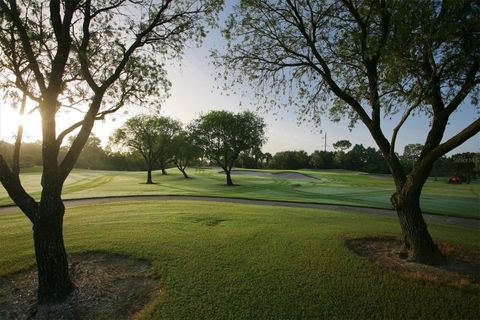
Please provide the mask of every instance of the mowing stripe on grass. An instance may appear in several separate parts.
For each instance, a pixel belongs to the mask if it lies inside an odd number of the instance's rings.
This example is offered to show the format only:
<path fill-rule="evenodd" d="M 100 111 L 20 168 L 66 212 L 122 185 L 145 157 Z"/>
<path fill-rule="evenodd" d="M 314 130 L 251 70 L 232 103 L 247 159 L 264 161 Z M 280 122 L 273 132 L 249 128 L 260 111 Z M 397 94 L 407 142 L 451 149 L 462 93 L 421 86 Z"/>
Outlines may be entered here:
<path fill-rule="evenodd" d="M 271 206 L 276 206 L 294 208 L 304 208 L 355 213 L 373 215 L 396 216 L 396 212 L 392 210 L 356 206 L 336 205 L 309 203 L 248 199 L 202 196 L 157 195 L 133 195 L 129 196 L 101 197 L 63 200 L 68 207 L 119 202 L 132 201 L 183 200 L 206 201 L 242 204 L 247 204 Z M 424 214 L 424 218 L 428 221 L 442 222 L 457 225 L 475 228 L 480 228 L 480 220 L 473 219 L 434 215 L 430 214 Z M 17 210 L 16 206 L 0 206 L 0 213 L 5 212 L 12 212 Z"/>

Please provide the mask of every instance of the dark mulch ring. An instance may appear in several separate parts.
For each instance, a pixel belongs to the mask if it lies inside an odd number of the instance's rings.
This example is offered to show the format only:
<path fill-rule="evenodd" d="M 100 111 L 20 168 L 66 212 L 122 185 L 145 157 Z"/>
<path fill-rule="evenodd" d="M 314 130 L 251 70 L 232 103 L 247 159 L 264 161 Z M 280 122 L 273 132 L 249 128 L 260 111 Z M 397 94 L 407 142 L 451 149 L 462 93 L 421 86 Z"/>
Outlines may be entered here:
<path fill-rule="evenodd" d="M 148 261 L 135 259 L 123 255 L 95 252 L 90 252 L 70 256 L 71 266 L 70 264 L 71 275 L 76 287 L 74 291 L 63 304 L 36 306 L 37 273 L 35 268 L 20 272 L 4 278 L 0 278 L 0 319 L 130 319 L 147 305 L 160 293 L 159 280 L 152 277 L 151 265 Z"/>
<path fill-rule="evenodd" d="M 369 237 L 365 238 L 348 239 L 344 242 L 348 248 L 360 256 L 366 257 L 371 261 L 379 266 L 387 268 L 407 277 L 425 281 L 447 284 L 466 289 L 471 289 L 476 291 L 480 289 L 480 250 L 469 249 L 442 243 L 437 244 L 442 253 L 447 257 L 447 264 L 439 266 L 430 266 L 417 263 L 411 261 L 402 254 L 402 249 L 401 242 L 398 238 L 390 237 Z"/>

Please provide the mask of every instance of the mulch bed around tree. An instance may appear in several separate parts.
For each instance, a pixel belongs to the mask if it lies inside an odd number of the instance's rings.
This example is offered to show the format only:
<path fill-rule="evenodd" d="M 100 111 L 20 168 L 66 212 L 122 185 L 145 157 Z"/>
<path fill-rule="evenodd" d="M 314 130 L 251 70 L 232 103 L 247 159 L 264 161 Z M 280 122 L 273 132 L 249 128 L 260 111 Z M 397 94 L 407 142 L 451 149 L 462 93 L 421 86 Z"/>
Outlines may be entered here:
<path fill-rule="evenodd" d="M 365 257 L 377 265 L 387 268 L 406 277 L 420 280 L 447 284 L 466 289 L 480 290 L 480 250 L 468 249 L 442 243 L 437 244 L 442 252 L 447 258 L 448 263 L 440 266 L 430 266 L 417 263 L 411 261 L 402 254 L 401 243 L 399 239 L 392 237 L 369 237 L 365 238 L 348 239 L 344 242 L 348 248 L 360 256 Z"/>
<path fill-rule="evenodd" d="M 37 268 L 33 268 L 0 279 L 0 319 L 130 319 L 152 301 L 160 292 L 159 280 L 151 276 L 152 272 L 150 262 L 143 260 L 133 259 L 123 255 L 95 252 L 90 252 L 70 256 L 71 263 L 70 267 L 72 278 L 77 288 L 63 304 L 36 306 Z"/>

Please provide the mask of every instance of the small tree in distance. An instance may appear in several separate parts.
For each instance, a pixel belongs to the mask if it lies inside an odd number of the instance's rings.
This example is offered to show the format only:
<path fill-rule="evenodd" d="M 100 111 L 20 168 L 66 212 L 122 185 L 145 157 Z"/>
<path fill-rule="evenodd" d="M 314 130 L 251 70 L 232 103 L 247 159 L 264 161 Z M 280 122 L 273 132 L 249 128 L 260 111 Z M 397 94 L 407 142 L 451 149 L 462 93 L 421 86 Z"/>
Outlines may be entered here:
<path fill-rule="evenodd" d="M 106 167 L 107 155 L 101 146 L 101 141 L 96 135 L 92 133 L 88 139 L 75 165 L 76 168 L 91 169 L 91 168 L 100 169 L 105 169 Z M 74 135 L 68 139 L 70 146 L 75 139 Z"/>
<path fill-rule="evenodd" d="M 339 140 L 333 144 L 333 146 L 335 150 L 340 149 L 340 151 L 344 152 L 349 149 L 352 145 L 350 141 L 348 140 Z"/>
<path fill-rule="evenodd" d="M 157 133 L 159 138 L 158 153 L 157 163 L 162 172 L 162 175 L 168 175 L 166 170 L 168 166 L 172 162 L 174 155 L 175 147 L 173 144 L 173 140 L 175 136 L 179 135 L 182 131 L 182 124 L 180 121 L 172 119 L 168 117 L 158 117 L 158 124 Z"/>
<path fill-rule="evenodd" d="M 179 122 L 167 117 L 152 117 L 140 115 L 131 118 L 125 122 L 123 126 L 115 131 L 111 138 L 111 143 L 120 145 L 128 150 L 132 150 L 138 153 L 144 159 L 147 172 L 146 184 L 153 184 L 152 172 L 159 163 L 159 159 L 169 159 L 171 151 L 171 141 L 174 135 L 180 131 L 181 125 Z"/>
<path fill-rule="evenodd" d="M 186 168 L 194 161 L 199 158 L 202 154 L 202 149 L 195 144 L 195 140 L 192 135 L 192 134 L 182 129 L 178 134 L 173 137 L 171 145 L 172 151 L 172 160 L 176 167 L 180 170 L 184 177 L 188 179 L 189 177 L 186 172 Z"/>
<path fill-rule="evenodd" d="M 191 124 L 191 128 L 196 144 L 203 149 L 205 157 L 223 169 L 226 175 L 227 182 L 227 186 L 234 186 L 231 176 L 231 171 L 241 152 L 245 152 L 255 148 L 260 148 L 266 140 L 265 133 L 265 123 L 263 119 L 250 112 L 243 112 L 235 114 L 227 111 L 211 111 L 206 114 L 202 115 Z"/>
<path fill-rule="evenodd" d="M 270 167 L 274 169 L 294 169 L 292 170 L 308 168 L 309 164 L 309 156 L 306 151 L 302 150 L 297 151 L 281 151 L 276 153 L 272 158 L 270 162 Z"/>
<path fill-rule="evenodd" d="M 267 152 L 265 154 L 264 152 L 264 156 L 263 160 L 265 161 L 265 167 L 268 167 L 273 157 L 271 153 Z"/>
<path fill-rule="evenodd" d="M 310 156 L 309 158 L 309 162 L 310 166 L 316 169 L 331 169 L 335 167 L 335 154 L 334 152 L 324 151 L 315 150 Z"/>

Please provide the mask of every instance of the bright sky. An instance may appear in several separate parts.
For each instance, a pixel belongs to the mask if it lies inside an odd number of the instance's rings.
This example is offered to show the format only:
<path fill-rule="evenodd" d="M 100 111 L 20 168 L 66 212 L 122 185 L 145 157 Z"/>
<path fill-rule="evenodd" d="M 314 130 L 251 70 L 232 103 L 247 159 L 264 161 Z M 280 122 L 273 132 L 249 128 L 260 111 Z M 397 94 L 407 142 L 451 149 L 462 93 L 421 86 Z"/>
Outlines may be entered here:
<path fill-rule="evenodd" d="M 197 117 L 200 113 L 215 109 L 224 109 L 236 112 L 246 110 L 248 102 L 245 97 L 231 93 L 226 93 L 217 88 L 220 84 L 215 82 L 214 77 L 216 71 L 210 62 L 209 49 L 221 47 L 225 43 L 217 30 L 209 34 L 201 48 L 190 48 L 186 52 L 180 68 L 177 63 L 169 68 L 169 78 L 172 83 L 171 97 L 165 101 L 161 111 L 163 115 L 170 116 L 187 123 Z M 298 125 L 295 110 L 283 110 L 276 115 L 263 110 L 258 110 L 254 107 L 251 111 L 256 111 L 264 117 L 268 126 L 267 130 L 268 140 L 262 151 L 273 153 L 285 150 L 304 150 L 310 153 L 315 150 L 324 150 L 324 134 L 319 133 L 321 128 L 327 134 L 327 150 L 333 150 L 331 145 L 338 140 L 347 139 L 353 143 L 376 147 L 374 142 L 364 125 L 360 123 L 350 132 L 347 127 L 347 122 L 332 123 L 325 118 L 320 129 L 305 123 Z M 423 143 L 428 129 L 428 121 L 422 118 L 411 118 L 404 126 L 400 132 L 396 150 L 401 153 L 405 144 L 414 143 Z M 1 103 L 0 108 L 0 139 L 9 141 L 13 140 L 18 122 L 18 117 L 15 112 Z M 444 140 L 455 134 L 459 130 L 480 116 L 468 103 L 458 112 L 452 116 Z M 97 122 L 93 131 L 106 144 L 109 136 L 115 128 L 119 127 L 129 116 L 120 111 L 112 122 L 112 117 L 103 122 Z M 38 113 L 24 118 L 25 128 L 25 140 L 31 141 L 40 140 L 40 121 Z M 466 152 L 480 152 L 480 134 L 476 135 L 451 153 Z M 70 115 L 60 115 L 58 121 L 60 127 L 66 127 L 72 120 Z M 384 128 L 389 136 L 395 124 L 394 120 L 385 122 Z"/>

